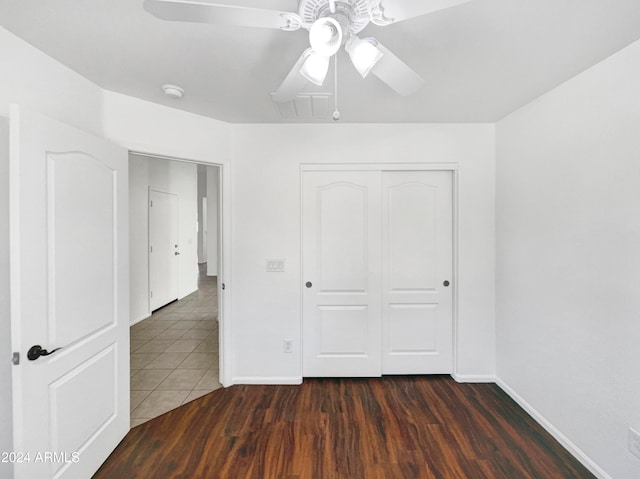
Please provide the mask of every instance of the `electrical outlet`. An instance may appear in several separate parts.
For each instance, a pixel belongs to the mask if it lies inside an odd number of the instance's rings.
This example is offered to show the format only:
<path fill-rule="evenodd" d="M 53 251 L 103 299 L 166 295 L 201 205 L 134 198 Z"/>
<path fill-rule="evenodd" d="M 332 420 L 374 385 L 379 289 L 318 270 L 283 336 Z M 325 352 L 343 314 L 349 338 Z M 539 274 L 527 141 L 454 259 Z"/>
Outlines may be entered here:
<path fill-rule="evenodd" d="M 292 353 L 293 351 L 293 340 L 284 340 L 283 345 L 283 349 L 284 353 Z"/>
<path fill-rule="evenodd" d="M 629 428 L 628 443 L 628 447 L 631 453 L 635 455 L 640 458 L 640 435 L 637 431 L 632 428 Z"/>

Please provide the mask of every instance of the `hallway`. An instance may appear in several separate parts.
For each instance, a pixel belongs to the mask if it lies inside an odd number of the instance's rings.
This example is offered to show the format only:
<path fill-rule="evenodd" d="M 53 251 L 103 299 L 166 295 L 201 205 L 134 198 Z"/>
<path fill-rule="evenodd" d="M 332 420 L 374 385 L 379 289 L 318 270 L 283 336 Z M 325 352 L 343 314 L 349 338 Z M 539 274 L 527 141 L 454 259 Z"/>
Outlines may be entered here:
<path fill-rule="evenodd" d="M 131 327 L 131 427 L 134 427 L 221 387 L 219 380 L 219 353 L 217 311 L 217 278 L 206 276 L 206 263 L 199 265 L 198 291 L 155 312 L 148 318 Z"/>

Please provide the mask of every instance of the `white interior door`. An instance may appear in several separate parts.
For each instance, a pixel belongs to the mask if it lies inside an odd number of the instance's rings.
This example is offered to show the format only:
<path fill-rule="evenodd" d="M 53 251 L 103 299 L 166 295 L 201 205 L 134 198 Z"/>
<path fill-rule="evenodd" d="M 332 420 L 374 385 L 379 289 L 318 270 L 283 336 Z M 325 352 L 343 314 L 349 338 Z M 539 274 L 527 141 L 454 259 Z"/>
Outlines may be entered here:
<path fill-rule="evenodd" d="M 14 450 L 30 458 L 15 464 L 15 479 L 52 478 L 89 478 L 129 430 L 128 179 L 127 152 L 103 140 L 43 116 L 11 106 L 10 196 L 11 200 L 11 317 L 13 350 L 20 353 L 20 363 L 13 368 Z M 54 354 L 29 360 L 26 353 L 36 344 L 48 351 L 63 347 Z"/>
<path fill-rule="evenodd" d="M 451 173 L 447 171 L 390 171 L 382 173 L 383 211 L 382 229 L 383 235 L 383 374 L 431 374 L 452 372 L 452 239 L 452 184 Z"/>
<path fill-rule="evenodd" d="M 379 376 L 381 372 L 381 318 L 380 301 L 381 289 L 380 266 L 381 244 L 380 227 L 380 172 L 304 172 L 303 177 L 303 315 L 303 376 Z"/>
<path fill-rule="evenodd" d="M 153 311 L 171 302 L 178 299 L 178 263 L 180 254 L 178 240 L 178 195 L 159 191 L 151 189 L 149 205 L 149 231 L 150 309 Z"/>

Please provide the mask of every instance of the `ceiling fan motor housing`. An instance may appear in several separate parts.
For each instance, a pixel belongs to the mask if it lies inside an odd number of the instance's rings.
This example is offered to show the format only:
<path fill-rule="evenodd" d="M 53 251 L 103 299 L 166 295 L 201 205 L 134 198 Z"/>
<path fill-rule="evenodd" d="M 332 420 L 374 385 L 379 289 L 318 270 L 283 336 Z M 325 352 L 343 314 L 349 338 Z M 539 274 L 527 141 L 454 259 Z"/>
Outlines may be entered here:
<path fill-rule="evenodd" d="M 335 14 L 330 11 L 330 2 L 327 0 L 300 0 L 299 5 L 299 14 L 305 24 L 311 25 L 319 18 L 330 16 L 337 20 L 340 24 L 344 32 L 348 33 L 345 37 L 359 33 L 369 24 L 370 20 L 368 0 L 335 0 Z"/>

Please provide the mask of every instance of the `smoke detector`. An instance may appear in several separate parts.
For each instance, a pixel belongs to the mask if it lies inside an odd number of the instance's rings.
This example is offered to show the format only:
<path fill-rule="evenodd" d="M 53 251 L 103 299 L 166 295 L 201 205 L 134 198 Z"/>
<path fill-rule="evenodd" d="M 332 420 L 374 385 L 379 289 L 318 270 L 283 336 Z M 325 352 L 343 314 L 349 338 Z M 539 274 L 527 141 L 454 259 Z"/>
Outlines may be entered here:
<path fill-rule="evenodd" d="M 176 85 L 168 84 L 166 84 L 162 86 L 165 94 L 166 95 L 171 98 L 175 99 L 179 99 L 183 97 L 184 93 L 184 89 Z"/>

